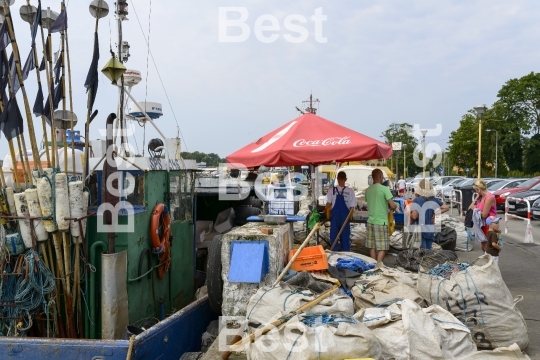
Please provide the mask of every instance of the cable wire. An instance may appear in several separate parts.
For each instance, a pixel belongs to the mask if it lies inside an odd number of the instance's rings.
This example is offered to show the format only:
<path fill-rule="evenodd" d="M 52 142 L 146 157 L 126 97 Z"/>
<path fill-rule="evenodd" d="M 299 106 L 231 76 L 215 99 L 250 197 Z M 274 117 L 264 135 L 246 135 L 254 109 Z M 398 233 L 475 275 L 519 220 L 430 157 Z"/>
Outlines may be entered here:
<path fill-rule="evenodd" d="M 166 96 L 167 100 L 172 112 L 173 116 L 178 127 L 179 128 L 179 124 L 175 113 L 171 103 L 170 99 L 166 90 L 162 79 L 158 68 L 152 53 L 150 49 L 149 43 L 149 39 L 147 42 L 147 39 L 143 29 L 137 13 L 133 2 L 132 1 L 131 6 L 133 9 L 139 24 L 142 33 L 148 48 L 148 52 L 153 61 L 157 74 L 161 84 Z M 182 140 L 186 148 L 186 151 L 189 151 L 187 144 L 185 140 L 181 131 L 182 130 L 179 130 Z"/>

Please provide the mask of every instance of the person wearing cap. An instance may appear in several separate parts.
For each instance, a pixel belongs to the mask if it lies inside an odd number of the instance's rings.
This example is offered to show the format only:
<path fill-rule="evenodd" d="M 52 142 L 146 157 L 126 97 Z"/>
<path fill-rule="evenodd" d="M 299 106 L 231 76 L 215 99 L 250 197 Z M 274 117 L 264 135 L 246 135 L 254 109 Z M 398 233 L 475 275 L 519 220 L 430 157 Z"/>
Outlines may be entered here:
<path fill-rule="evenodd" d="M 345 222 L 347 223 L 342 232 L 339 240 L 341 251 L 350 251 L 350 217 L 349 219 L 350 210 L 354 209 L 357 205 L 355 194 L 353 189 L 349 188 L 345 185 L 346 179 L 346 172 L 340 171 L 337 176 L 338 185 L 330 188 L 327 193 L 327 199 L 326 208 L 327 212 L 331 210 L 331 214 L 330 216 L 331 222 L 330 235 L 331 245 L 334 242 L 340 230 Z"/>
<path fill-rule="evenodd" d="M 435 238 L 434 228 L 435 220 L 435 215 L 447 212 L 449 209 L 448 205 L 444 204 L 441 200 L 435 197 L 435 191 L 430 181 L 426 179 L 422 179 L 415 188 L 415 198 L 410 207 L 410 212 L 411 224 L 422 226 L 422 237 L 421 248 L 430 249 Z"/>
<path fill-rule="evenodd" d="M 389 224 L 388 215 L 389 209 L 392 211 L 398 207 L 392 200 L 393 196 L 388 187 L 383 185 L 383 172 L 379 169 L 373 169 L 372 174 L 373 184 L 368 187 L 365 192 L 365 199 L 367 203 L 368 209 L 367 231 L 366 238 L 366 247 L 370 249 L 370 256 L 379 262 L 382 262 L 389 248 L 390 237 L 388 228 Z"/>
<path fill-rule="evenodd" d="M 486 219 L 491 216 L 496 217 L 497 213 L 496 203 L 494 195 L 490 193 L 487 189 L 486 182 L 482 179 L 478 179 L 473 185 L 473 189 L 478 196 L 473 201 L 469 207 L 471 210 L 478 209 L 481 213 L 482 219 Z M 485 241 L 481 241 L 481 246 L 483 251 L 486 252 L 487 242 Z M 488 226 L 482 226 L 482 230 L 487 237 Z"/>
<path fill-rule="evenodd" d="M 493 260 L 498 264 L 499 260 L 499 255 L 502 248 L 499 242 L 499 236 L 500 230 L 499 225 L 500 217 L 491 216 L 486 219 L 486 224 L 489 228 L 487 234 L 487 240 L 486 253 L 492 256 Z"/>

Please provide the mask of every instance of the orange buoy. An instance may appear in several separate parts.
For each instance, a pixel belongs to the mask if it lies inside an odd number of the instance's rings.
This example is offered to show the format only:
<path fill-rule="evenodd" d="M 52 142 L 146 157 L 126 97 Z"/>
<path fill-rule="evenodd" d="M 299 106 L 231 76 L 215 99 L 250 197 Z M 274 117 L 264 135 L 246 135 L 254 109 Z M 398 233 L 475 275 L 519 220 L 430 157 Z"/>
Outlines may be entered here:
<path fill-rule="evenodd" d="M 153 253 L 159 253 L 163 251 L 165 243 L 169 240 L 170 234 L 170 217 L 169 212 L 167 206 L 162 203 L 159 203 L 154 207 L 151 218 L 150 230 L 150 234 L 152 246 Z M 160 232 L 160 226 L 161 228 L 161 235 Z"/>

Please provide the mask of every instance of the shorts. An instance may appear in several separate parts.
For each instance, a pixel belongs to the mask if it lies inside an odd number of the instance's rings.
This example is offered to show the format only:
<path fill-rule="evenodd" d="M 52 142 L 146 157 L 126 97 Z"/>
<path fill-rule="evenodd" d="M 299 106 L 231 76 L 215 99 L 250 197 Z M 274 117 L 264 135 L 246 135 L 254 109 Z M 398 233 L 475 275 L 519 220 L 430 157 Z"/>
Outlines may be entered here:
<path fill-rule="evenodd" d="M 404 194 L 405 193 L 405 189 L 400 189 L 399 192 L 400 194 Z"/>
<path fill-rule="evenodd" d="M 366 247 L 372 249 L 380 250 L 385 251 L 389 250 L 389 242 L 388 225 L 379 225 L 367 223 L 367 228 Z"/>

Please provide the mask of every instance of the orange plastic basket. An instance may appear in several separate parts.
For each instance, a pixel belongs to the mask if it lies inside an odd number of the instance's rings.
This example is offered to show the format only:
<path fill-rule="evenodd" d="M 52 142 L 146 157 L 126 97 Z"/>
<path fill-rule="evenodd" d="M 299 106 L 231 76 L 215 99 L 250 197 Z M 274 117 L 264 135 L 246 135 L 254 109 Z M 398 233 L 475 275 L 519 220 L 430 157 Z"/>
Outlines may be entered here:
<path fill-rule="evenodd" d="M 324 270 L 328 269 L 328 261 L 327 256 L 322 246 L 318 244 L 318 246 L 307 247 L 303 249 L 292 265 L 291 268 L 296 271 L 317 271 Z M 289 261 L 297 251 L 297 249 L 294 249 L 289 252 Z"/>

